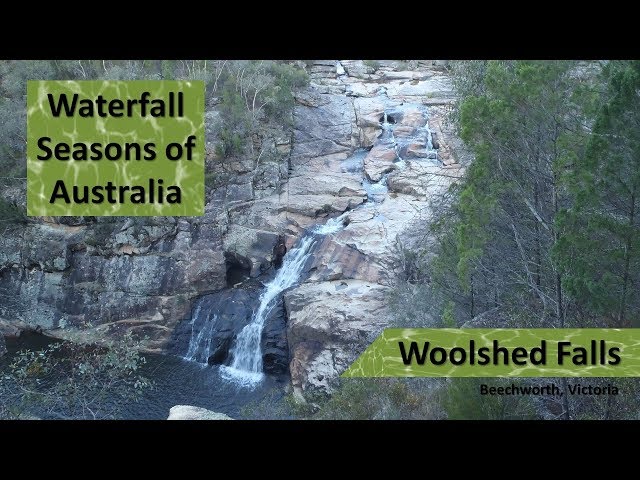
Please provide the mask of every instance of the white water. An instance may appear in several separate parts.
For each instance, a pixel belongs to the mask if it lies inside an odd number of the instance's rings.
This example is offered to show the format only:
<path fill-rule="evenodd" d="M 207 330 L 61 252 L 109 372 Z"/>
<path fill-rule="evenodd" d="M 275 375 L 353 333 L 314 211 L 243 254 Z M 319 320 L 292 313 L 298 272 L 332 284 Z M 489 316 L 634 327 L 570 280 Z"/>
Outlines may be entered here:
<path fill-rule="evenodd" d="M 394 161 L 396 169 L 402 169 L 406 167 L 406 163 L 404 159 L 400 156 L 400 146 L 398 142 L 395 137 L 393 128 L 388 121 L 388 116 L 386 112 L 384 112 L 383 120 L 382 125 L 383 132 L 389 132 L 389 138 L 390 142 L 393 146 L 396 156 L 396 160 Z M 386 190 L 382 193 L 386 194 Z M 386 189 L 386 182 L 384 185 Z"/>
<path fill-rule="evenodd" d="M 366 177 L 362 180 L 362 185 L 365 190 L 367 194 L 368 200 L 372 201 L 376 203 L 381 203 L 385 199 L 388 192 L 387 179 L 387 175 L 383 175 L 382 179 L 379 181 L 374 183 L 369 181 Z"/>
<path fill-rule="evenodd" d="M 284 257 L 282 266 L 271 281 L 266 284 L 259 300 L 259 304 L 248 323 L 237 336 L 230 350 L 231 365 L 221 367 L 222 376 L 241 386 L 253 388 L 264 379 L 261 342 L 264 324 L 276 305 L 281 294 L 287 289 L 299 282 L 305 265 L 313 250 L 317 236 L 334 234 L 344 228 L 344 221 L 348 211 L 338 217 L 329 220 L 323 225 L 314 226 Z M 198 306 L 191 322 L 192 334 L 186 358 L 190 360 L 200 361 L 204 353 L 204 362 L 207 362 L 215 324 L 217 319 L 215 315 L 210 319 L 206 319 L 205 323 L 194 338 L 199 310 Z M 388 191 L 386 174 L 379 182 L 373 183 L 364 178 L 363 185 L 369 198 L 374 204 L 378 204 L 386 198 Z M 400 147 L 394 135 L 394 129 L 385 111 L 381 126 L 387 137 L 385 143 L 393 145 L 397 157 L 396 168 L 405 167 L 405 162 L 400 155 Z M 352 162 L 342 167 L 349 171 L 361 170 L 366 150 L 355 153 Z M 430 132 L 427 125 L 427 150 L 433 150 Z M 383 222 L 387 219 L 378 213 L 376 208 L 375 221 Z"/>
<path fill-rule="evenodd" d="M 194 327 L 200 313 L 201 308 L 199 304 L 195 309 L 191 323 L 192 327 L 192 333 L 187 353 L 183 358 L 190 361 L 207 364 L 210 355 L 210 351 L 214 328 L 218 319 L 217 315 L 207 316 L 198 334 L 194 337 Z"/>
<path fill-rule="evenodd" d="M 277 303 L 278 298 L 282 292 L 299 281 L 305 264 L 311 253 L 313 247 L 316 242 L 315 235 L 327 235 L 339 231 L 343 226 L 343 221 L 345 214 L 339 217 L 331 219 L 321 226 L 317 226 L 306 235 L 300 239 L 298 245 L 285 254 L 282 266 L 272 280 L 266 284 L 265 288 L 260 297 L 260 303 L 251 320 L 238 335 L 230 351 L 232 358 L 231 365 L 222 367 L 221 371 L 224 377 L 246 387 L 252 387 L 258 384 L 263 378 L 263 366 L 261 342 L 262 332 L 265 321 Z"/>
<path fill-rule="evenodd" d="M 348 213 L 349 212 L 345 212 L 339 216 L 329 220 L 323 225 L 319 225 L 315 226 L 312 232 L 317 234 L 324 235 L 328 235 L 340 231 L 344 226 L 344 220 Z"/>
<path fill-rule="evenodd" d="M 194 338 L 194 329 L 196 320 L 200 313 L 201 309 L 201 305 L 199 302 L 192 315 L 191 322 L 190 321 L 191 329 L 191 333 L 190 340 L 187 352 L 183 358 L 186 360 L 193 361 L 197 352 L 198 342 L 197 338 Z"/>

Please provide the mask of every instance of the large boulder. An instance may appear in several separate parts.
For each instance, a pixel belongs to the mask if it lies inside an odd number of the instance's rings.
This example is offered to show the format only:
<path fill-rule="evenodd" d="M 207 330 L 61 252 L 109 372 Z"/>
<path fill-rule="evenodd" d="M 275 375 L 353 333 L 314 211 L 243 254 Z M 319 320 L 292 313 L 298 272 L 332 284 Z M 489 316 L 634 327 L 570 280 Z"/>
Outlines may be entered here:
<path fill-rule="evenodd" d="M 353 105 L 356 117 L 357 137 L 358 143 L 360 147 L 369 147 L 373 145 L 382 132 L 382 121 L 385 109 L 384 97 L 379 96 L 372 98 L 355 98 Z M 352 86 L 352 89 L 356 87 Z"/>
<path fill-rule="evenodd" d="M 234 420 L 225 414 L 209 410 L 204 408 L 186 405 L 178 405 L 171 408 L 167 420 Z"/>
<path fill-rule="evenodd" d="M 341 280 L 321 283 L 306 283 L 285 293 L 285 304 L 288 315 L 288 338 L 291 355 L 290 370 L 293 387 L 299 393 L 314 391 L 331 391 L 331 381 L 346 369 L 355 359 L 377 336 L 388 323 L 388 318 L 384 296 L 387 288 L 373 283 L 359 280 Z"/>

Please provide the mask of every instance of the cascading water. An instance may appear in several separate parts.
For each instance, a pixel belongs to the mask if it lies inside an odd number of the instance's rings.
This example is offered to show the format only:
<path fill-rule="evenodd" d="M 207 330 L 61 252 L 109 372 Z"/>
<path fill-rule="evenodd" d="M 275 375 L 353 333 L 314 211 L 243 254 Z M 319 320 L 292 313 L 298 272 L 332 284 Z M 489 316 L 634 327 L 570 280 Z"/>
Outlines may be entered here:
<path fill-rule="evenodd" d="M 438 150 L 435 149 L 433 143 L 433 134 L 430 128 L 428 122 L 425 126 L 426 132 L 426 147 L 428 154 L 428 158 L 433 159 L 437 161 L 438 159 Z"/>
<path fill-rule="evenodd" d="M 396 156 L 395 164 L 397 169 L 403 169 L 407 164 L 401 156 L 400 151 L 401 147 L 395 137 L 393 128 L 388 120 L 388 116 L 387 112 L 384 112 L 383 117 L 382 127 L 383 131 L 383 137 L 388 131 L 388 142 L 393 146 Z M 386 182 L 384 183 L 385 188 L 384 193 L 386 193 Z"/>
<path fill-rule="evenodd" d="M 282 265 L 272 280 L 265 284 L 259 299 L 259 305 L 253 312 L 250 322 L 237 334 L 229 351 L 230 364 L 221 368 L 222 377 L 240 386 L 254 388 L 264 379 L 263 367 L 262 336 L 265 323 L 276 306 L 283 292 L 300 281 L 304 267 L 311 254 L 319 236 L 330 235 L 344 229 L 344 219 L 348 212 L 308 231 L 284 257 Z M 216 314 L 206 315 L 204 320 L 200 320 L 200 306 L 195 308 L 191 324 L 191 336 L 187 353 L 184 358 L 201 363 L 206 363 L 211 354 L 211 345 L 216 326 L 217 318 Z M 362 150 L 354 153 L 352 157 L 344 161 L 343 171 L 354 173 L 361 171 L 364 177 L 362 184 L 371 203 L 362 203 L 361 208 L 375 208 L 375 221 L 384 222 L 386 217 L 378 213 L 378 205 L 386 199 L 388 194 L 387 173 L 377 182 L 370 182 L 364 175 L 363 162 L 368 150 Z M 395 140 L 393 121 L 385 111 L 382 122 L 383 134 L 380 138 L 380 142 L 393 148 L 396 154 L 396 169 L 403 169 L 406 163 L 400 154 L 403 139 Z M 424 128 L 426 135 L 426 147 L 428 151 L 434 151 L 431 133 L 427 124 Z"/>
<path fill-rule="evenodd" d="M 202 320 L 202 326 L 197 325 L 200 321 L 201 304 L 198 304 L 192 315 L 191 326 L 191 335 L 187 352 L 183 358 L 189 361 L 207 364 L 210 354 L 211 345 L 214 329 L 218 319 L 216 314 L 208 314 Z M 194 334 L 198 331 L 197 335 Z"/>
<path fill-rule="evenodd" d="M 305 264 L 309 257 L 316 242 L 317 235 L 327 235 L 339 231 L 343 226 L 344 214 L 339 217 L 330 220 L 323 225 L 316 227 L 300 239 L 297 245 L 284 255 L 282 266 L 273 279 L 267 283 L 260 297 L 260 302 L 250 321 L 237 336 L 230 351 L 232 359 L 230 366 L 223 366 L 221 371 L 224 377 L 237 383 L 249 387 L 254 386 L 261 381 L 263 377 L 261 339 L 265 321 L 274 308 L 281 293 L 299 281 Z"/>

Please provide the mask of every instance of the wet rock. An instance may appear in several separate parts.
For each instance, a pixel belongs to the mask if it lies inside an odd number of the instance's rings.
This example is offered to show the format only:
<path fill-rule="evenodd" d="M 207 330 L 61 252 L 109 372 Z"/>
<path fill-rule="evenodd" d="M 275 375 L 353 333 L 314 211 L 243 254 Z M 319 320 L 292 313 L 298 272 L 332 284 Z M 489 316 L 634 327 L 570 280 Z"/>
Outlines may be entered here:
<path fill-rule="evenodd" d="M 412 136 L 416 133 L 416 128 L 412 126 L 400 125 L 398 125 L 398 126 L 394 128 L 394 135 L 399 138 L 408 138 Z"/>
<path fill-rule="evenodd" d="M 234 340 L 240 332 L 249 322 L 261 290 L 261 285 L 255 285 L 248 288 L 229 289 L 206 295 L 197 300 L 189 317 L 180 322 L 175 329 L 169 347 L 171 352 L 177 355 L 185 357 L 191 351 L 194 360 L 203 363 L 220 364 L 227 363 L 229 359 L 229 352 Z"/>
<path fill-rule="evenodd" d="M 265 321 L 264 329 L 262 333 L 261 344 L 263 359 L 263 369 L 265 373 L 276 375 L 287 373 L 289 365 L 289 354 L 287 338 L 285 312 L 282 298 L 280 298 L 270 314 Z"/>
<path fill-rule="evenodd" d="M 178 405 L 171 408 L 167 420 L 233 420 L 232 418 L 222 413 L 212 411 L 204 408 L 186 405 Z"/>
<path fill-rule="evenodd" d="M 321 177 L 310 173 L 294 177 L 289 180 L 287 190 L 289 201 L 295 201 L 295 198 L 290 199 L 299 195 L 322 195 L 343 196 L 364 197 L 366 193 L 361 186 L 361 179 L 356 175 L 350 175 L 346 174 L 338 175 L 328 174 Z"/>
<path fill-rule="evenodd" d="M 394 162 L 397 157 L 395 150 L 387 145 L 375 145 L 364 159 L 364 168 L 367 178 L 374 183 L 380 181 L 383 175 L 395 169 Z"/>
<path fill-rule="evenodd" d="M 411 143 L 403 149 L 402 154 L 403 152 L 403 158 L 407 159 L 422 158 L 428 158 L 430 153 L 426 148 L 424 143 Z"/>
<path fill-rule="evenodd" d="M 286 240 L 285 235 L 279 235 L 277 242 L 273 249 L 273 255 L 272 253 L 273 260 L 273 264 L 275 268 L 279 268 L 282 264 L 282 260 L 287 251 Z"/>
<path fill-rule="evenodd" d="M 434 160 L 424 160 L 407 162 L 407 167 L 403 170 L 396 171 L 388 177 L 387 182 L 390 191 L 410 195 L 418 199 L 434 198 L 443 195 L 455 179 L 460 178 L 463 173 L 463 169 L 453 169 L 446 171 Z"/>

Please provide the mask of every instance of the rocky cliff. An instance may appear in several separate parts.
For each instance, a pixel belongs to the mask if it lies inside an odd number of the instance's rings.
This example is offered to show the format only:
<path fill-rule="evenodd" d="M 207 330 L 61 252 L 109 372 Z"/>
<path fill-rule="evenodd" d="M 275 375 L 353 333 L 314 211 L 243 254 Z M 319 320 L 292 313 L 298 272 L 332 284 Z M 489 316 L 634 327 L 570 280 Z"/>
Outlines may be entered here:
<path fill-rule="evenodd" d="M 269 364 L 277 365 L 288 359 L 292 382 L 298 393 L 330 389 L 330 380 L 338 375 L 390 321 L 384 297 L 396 278 L 396 247 L 414 223 L 427 219 L 431 200 L 462 173 L 460 150 L 445 121 L 452 95 L 451 83 L 444 69 L 436 62 L 382 62 L 376 69 L 359 61 L 330 61 L 317 61 L 310 65 L 311 85 L 297 94 L 292 133 L 283 131 L 261 138 L 258 151 L 266 148 L 273 154 L 220 162 L 211 151 L 207 170 L 215 179 L 208 190 L 205 216 L 190 218 L 87 218 L 43 219 L 5 233 L 0 240 L 0 323 L 39 326 L 59 336 L 76 337 L 118 334 L 129 330 L 149 337 L 147 348 L 157 351 L 186 346 L 176 333 L 188 333 L 187 320 L 203 294 L 223 291 L 214 302 L 243 300 L 235 308 L 227 308 L 226 334 L 216 340 L 223 359 L 231 338 L 246 321 L 250 306 L 234 292 L 250 278 L 261 278 L 273 271 L 285 249 L 290 249 L 307 228 L 345 212 L 343 230 L 325 237 L 316 247 L 301 284 L 284 293 L 284 320 L 268 323 L 263 343 L 274 357 Z M 243 321 L 233 320 L 244 311 Z M 206 118 L 215 119 L 215 109 Z"/>

